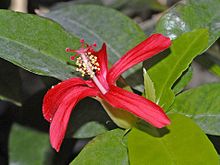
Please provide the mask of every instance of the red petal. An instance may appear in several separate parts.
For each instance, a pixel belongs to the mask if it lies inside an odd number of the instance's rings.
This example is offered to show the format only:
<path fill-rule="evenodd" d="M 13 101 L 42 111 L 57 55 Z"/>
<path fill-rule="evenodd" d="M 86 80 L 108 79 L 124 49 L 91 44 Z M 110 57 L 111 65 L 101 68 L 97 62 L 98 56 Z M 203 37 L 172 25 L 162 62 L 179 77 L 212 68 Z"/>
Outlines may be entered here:
<path fill-rule="evenodd" d="M 50 141 L 53 148 L 58 152 L 65 135 L 69 119 L 73 108 L 77 103 L 79 101 L 83 98 L 87 97 L 88 96 L 95 96 L 97 95 L 97 91 L 91 88 L 85 87 L 80 87 L 76 86 L 72 91 L 65 95 L 61 101 L 55 114 L 53 119 L 51 123 L 50 130 Z"/>
<path fill-rule="evenodd" d="M 69 93 L 77 86 L 81 87 L 86 85 L 86 81 L 83 80 L 79 78 L 72 78 L 67 80 L 66 80 L 60 83 L 53 87 L 48 91 L 44 97 L 43 104 L 43 113 L 44 117 L 47 121 L 51 122 L 51 121 L 61 102 L 65 96 Z"/>
<path fill-rule="evenodd" d="M 121 74 L 133 66 L 151 57 L 168 48 L 171 44 L 171 43 L 170 39 L 166 37 L 161 34 L 153 34 L 148 38 L 135 47 L 129 51 L 113 65 L 111 69 L 110 69 L 107 78 L 108 76 L 108 81 L 111 85 L 112 83 L 114 84 L 115 82 Z"/>
<path fill-rule="evenodd" d="M 104 76 L 105 79 L 107 74 L 108 68 L 107 54 L 106 50 L 106 46 L 105 42 L 102 46 L 102 47 L 97 53 L 96 51 L 97 58 L 98 56 L 98 61 L 100 65 L 100 71 L 99 73 Z"/>
<path fill-rule="evenodd" d="M 102 48 L 97 52 L 96 53 L 96 54 L 98 58 L 98 62 L 100 66 L 100 71 L 98 71 L 96 75 L 99 80 L 100 81 L 102 85 L 104 85 L 105 88 L 108 88 L 108 86 L 106 78 L 108 70 L 107 52 L 106 51 L 106 46 L 105 42 L 102 46 Z"/>
<path fill-rule="evenodd" d="M 114 107 L 126 110 L 151 124 L 156 127 L 161 128 L 171 123 L 170 122 L 170 121 L 166 115 L 160 107 L 154 103 L 148 100 L 143 97 L 127 91 L 122 89 L 115 86 L 111 86 L 109 92 L 104 95 L 100 96 L 101 98 L 105 100 Z"/>

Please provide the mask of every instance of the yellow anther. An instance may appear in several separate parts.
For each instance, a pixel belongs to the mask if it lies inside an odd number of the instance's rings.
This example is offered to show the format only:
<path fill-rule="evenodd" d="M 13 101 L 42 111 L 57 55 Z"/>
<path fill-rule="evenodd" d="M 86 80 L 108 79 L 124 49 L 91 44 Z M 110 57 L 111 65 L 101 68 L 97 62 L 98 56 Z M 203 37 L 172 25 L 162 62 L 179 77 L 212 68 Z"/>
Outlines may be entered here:
<path fill-rule="evenodd" d="M 87 61 L 83 61 L 82 58 L 83 57 L 78 57 L 76 61 L 76 65 L 77 65 L 76 71 L 80 72 L 84 78 L 85 75 L 91 76 L 89 77 L 93 78 L 95 74 L 95 72 L 100 70 L 99 65 L 98 61 L 97 63 L 97 58 L 96 56 L 91 54 L 91 52 L 89 52 L 84 55 L 87 57 Z"/>

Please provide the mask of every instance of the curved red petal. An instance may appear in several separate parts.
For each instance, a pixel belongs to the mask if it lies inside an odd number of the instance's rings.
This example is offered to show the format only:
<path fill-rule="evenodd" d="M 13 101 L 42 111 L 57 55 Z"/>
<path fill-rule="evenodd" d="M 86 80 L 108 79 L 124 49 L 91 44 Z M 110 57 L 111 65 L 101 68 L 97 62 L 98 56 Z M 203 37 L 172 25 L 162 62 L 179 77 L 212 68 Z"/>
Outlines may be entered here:
<path fill-rule="evenodd" d="M 80 78 L 72 78 L 67 80 L 66 80 L 56 85 L 49 90 L 47 92 L 45 96 L 44 95 L 42 110 L 43 108 L 43 115 L 46 120 L 50 122 L 52 122 L 51 121 L 61 102 L 65 96 L 69 93 L 77 86 L 86 86 L 86 81 Z"/>
<path fill-rule="evenodd" d="M 108 88 L 108 86 L 106 78 L 108 70 L 107 52 L 106 51 L 106 45 L 105 42 L 102 46 L 102 47 L 97 53 L 96 51 L 96 56 L 99 58 L 97 59 L 100 66 L 98 67 L 100 67 L 100 71 L 98 71 L 96 75 L 99 80 L 100 81 L 102 85 L 104 85 L 105 88 Z"/>
<path fill-rule="evenodd" d="M 105 100 L 111 105 L 114 107 L 126 110 L 151 124 L 156 127 L 161 128 L 171 123 L 170 122 L 170 121 L 166 115 L 163 111 L 161 107 L 160 107 L 156 104 L 148 100 L 143 97 L 127 91 L 115 86 L 111 86 L 109 92 L 104 95 L 99 96 Z"/>
<path fill-rule="evenodd" d="M 102 48 L 97 52 L 96 53 L 96 54 L 98 58 L 98 62 L 100 66 L 100 75 L 104 75 L 103 76 L 105 79 L 107 74 L 108 68 L 108 63 L 107 59 L 108 60 L 107 58 L 106 45 L 107 44 L 103 43 Z"/>
<path fill-rule="evenodd" d="M 76 86 L 75 86 L 72 91 L 65 95 L 62 99 L 52 120 L 50 127 L 50 141 L 53 148 L 58 152 L 59 150 L 65 135 L 68 123 L 73 107 L 82 99 L 88 96 L 95 96 L 99 93 L 97 91 L 91 88 L 80 86 L 82 87 Z"/>
<path fill-rule="evenodd" d="M 148 38 L 129 51 L 121 58 L 115 63 L 109 71 L 107 76 L 109 84 L 114 84 L 115 82 L 121 74 L 133 66 L 151 57 L 168 48 L 171 44 L 171 42 L 169 38 L 164 36 L 161 34 L 153 34 Z"/>

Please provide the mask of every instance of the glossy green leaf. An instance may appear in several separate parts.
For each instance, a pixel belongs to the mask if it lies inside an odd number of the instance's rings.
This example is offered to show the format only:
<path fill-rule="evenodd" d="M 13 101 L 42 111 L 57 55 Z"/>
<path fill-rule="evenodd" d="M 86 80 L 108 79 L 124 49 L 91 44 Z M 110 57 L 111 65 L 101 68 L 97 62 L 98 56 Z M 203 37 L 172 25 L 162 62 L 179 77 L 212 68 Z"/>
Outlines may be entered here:
<path fill-rule="evenodd" d="M 192 78 L 193 74 L 192 76 L 193 73 L 191 65 L 187 70 L 183 72 L 182 76 L 176 81 L 172 88 L 173 91 L 175 95 L 181 92 L 184 88 L 189 83 Z"/>
<path fill-rule="evenodd" d="M 200 28 L 207 28 L 209 31 L 210 36 L 209 39 L 209 45 L 210 45 L 215 42 L 220 35 L 220 29 L 219 25 L 220 21 L 220 0 L 185 0 L 187 1 L 182 1 L 178 3 L 173 7 L 168 10 L 161 18 L 158 23 L 156 27 L 156 32 L 159 32 L 170 37 L 174 39 L 175 38 L 182 34 L 182 33 L 191 31 Z"/>
<path fill-rule="evenodd" d="M 206 136 L 198 126 L 190 119 L 182 115 L 177 114 L 173 114 L 169 116 L 171 120 L 171 125 L 166 128 L 161 129 L 151 128 L 151 132 L 146 132 L 136 129 L 132 129 L 128 136 L 128 146 L 130 165 L 140 165 L 144 164 L 163 165 L 164 163 L 168 165 L 184 165 L 188 164 L 199 165 L 203 164 L 218 165 L 219 162 L 217 153 L 214 148 L 212 144 Z"/>
<path fill-rule="evenodd" d="M 198 87 L 184 92 L 177 96 L 174 103 L 170 109 L 170 113 L 174 112 L 177 113 L 185 114 L 185 115 L 190 117 L 191 118 L 208 134 L 216 135 L 220 135 L 220 105 L 219 107 L 220 99 L 220 83 L 212 83 L 214 84 L 209 84 Z"/>
<path fill-rule="evenodd" d="M 58 22 L 67 30 L 80 38 L 84 38 L 88 43 L 92 43 L 96 41 L 99 47 L 105 42 L 108 48 L 109 62 L 112 63 L 116 62 L 124 53 L 146 38 L 144 33 L 137 24 L 136 24 L 129 18 L 117 11 L 113 9 L 94 5 L 69 5 L 56 10 L 54 10 L 47 14 L 45 16 L 54 20 Z M 138 69 L 140 73 L 141 65 L 137 65 L 128 71 L 125 75 L 127 81 L 132 85 L 137 85 L 142 84 L 143 80 L 142 78 L 142 74 L 135 74 L 135 73 Z M 133 74 L 135 75 L 135 82 L 133 78 Z"/>
<path fill-rule="evenodd" d="M 88 138 L 96 136 L 103 133 L 107 131 L 106 127 L 103 125 L 97 122 L 93 121 L 89 122 L 86 123 L 82 126 L 74 133 L 74 137 L 77 138 Z"/>
<path fill-rule="evenodd" d="M 115 129 L 115 130 L 110 131 L 98 136 L 88 143 L 85 147 L 80 153 L 73 161 L 70 165 L 128 165 L 128 159 L 126 143 L 126 138 L 124 135 L 124 131 L 119 129 Z"/>
<path fill-rule="evenodd" d="M 155 86 L 157 102 L 166 109 L 172 104 L 174 98 L 174 94 L 172 90 L 171 89 L 174 84 L 176 81 L 189 66 L 193 59 L 203 51 L 207 46 L 208 38 L 208 34 L 206 29 L 200 29 L 195 31 L 186 33 L 181 36 L 175 40 L 173 42 L 171 48 L 170 46 L 171 52 L 171 53 L 163 59 L 154 65 L 147 71 Z"/>
<path fill-rule="evenodd" d="M 17 125 L 14 125 L 12 128 L 10 138 L 10 144 L 9 148 L 10 152 L 9 154 L 10 160 L 10 164 L 27 165 L 38 165 L 43 164 L 45 157 L 45 155 L 49 147 L 49 142 L 48 135 L 28 128 Z"/>
<path fill-rule="evenodd" d="M 65 52 L 65 47 L 70 47 L 77 48 L 79 45 L 79 39 L 67 33 L 61 26 L 54 22 L 50 20 L 33 15 L 15 12 L 7 10 L 0 10 L 0 57 L 13 63 L 27 70 L 37 74 L 50 76 L 55 77 L 59 79 L 64 79 L 69 78 L 73 76 L 74 67 L 66 64 L 70 59 Z"/>
<path fill-rule="evenodd" d="M 0 59 L 0 96 L 0 100 L 4 100 L 12 102 L 15 104 L 20 106 L 21 104 L 21 81 L 18 68 L 15 66 L 4 60 Z"/>

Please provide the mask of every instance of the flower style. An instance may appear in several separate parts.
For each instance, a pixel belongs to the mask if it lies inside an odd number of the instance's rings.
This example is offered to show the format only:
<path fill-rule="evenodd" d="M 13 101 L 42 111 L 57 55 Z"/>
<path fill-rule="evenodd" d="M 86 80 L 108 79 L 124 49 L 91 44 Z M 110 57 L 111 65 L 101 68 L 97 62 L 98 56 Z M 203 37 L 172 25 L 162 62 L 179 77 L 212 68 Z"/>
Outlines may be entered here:
<path fill-rule="evenodd" d="M 51 122 L 50 129 L 50 141 L 52 146 L 58 152 L 65 135 L 68 123 L 72 110 L 80 100 L 86 97 L 98 97 L 104 100 L 113 107 L 119 108 L 127 111 L 148 122 L 154 126 L 160 128 L 168 125 L 170 121 L 163 111 L 161 107 L 143 97 L 125 90 L 116 86 L 116 81 L 121 74 L 133 66 L 151 57 L 168 48 L 171 44 L 170 39 L 160 34 L 154 34 L 129 51 L 122 57 L 108 70 L 108 63 L 105 42 L 99 52 L 92 49 L 97 45 L 88 45 L 83 42 L 85 41 L 81 39 L 82 47 L 77 50 L 66 49 L 67 52 L 73 52 L 77 54 L 71 57 L 72 61 L 77 55 L 76 65 L 78 66 L 77 71 L 81 72 L 82 76 L 90 77 L 90 80 L 84 80 L 80 78 L 71 78 L 60 83 L 50 89 L 46 94 L 43 101 L 43 115 L 47 121 Z"/>

